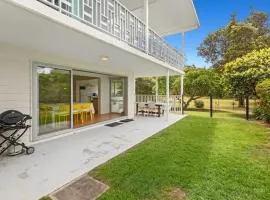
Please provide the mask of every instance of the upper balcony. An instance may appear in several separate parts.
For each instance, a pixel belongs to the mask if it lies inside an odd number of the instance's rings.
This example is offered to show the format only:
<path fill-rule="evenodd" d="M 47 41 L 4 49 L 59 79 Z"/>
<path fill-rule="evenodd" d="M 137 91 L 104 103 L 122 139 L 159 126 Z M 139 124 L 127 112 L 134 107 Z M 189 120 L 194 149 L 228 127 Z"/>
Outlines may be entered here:
<path fill-rule="evenodd" d="M 183 56 L 179 51 L 169 45 L 160 35 L 150 28 L 148 29 L 148 25 L 142 20 L 143 16 L 138 17 L 133 13 L 141 14 L 143 9 L 143 0 L 137 1 L 128 1 L 126 2 L 133 11 L 131 11 L 121 3 L 125 3 L 124 0 L 119 1 L 117 0 L 36 0 L 67 16 L 77 20 L 87 25 L 97 29 L 110 35 L 145 53 L 158 59 L 175 68 L 180 69 L 183 65 Z M 153 17 L 152 21 L 150 16 L 150 26 L 158 17 Z M 153 4 L 156 0 L 149 0 L 149 5 Z M 158 31 L 163 34 L 170 33 L 167 31 Z M 159 25 L 163 25 L 161 21 Z"/>

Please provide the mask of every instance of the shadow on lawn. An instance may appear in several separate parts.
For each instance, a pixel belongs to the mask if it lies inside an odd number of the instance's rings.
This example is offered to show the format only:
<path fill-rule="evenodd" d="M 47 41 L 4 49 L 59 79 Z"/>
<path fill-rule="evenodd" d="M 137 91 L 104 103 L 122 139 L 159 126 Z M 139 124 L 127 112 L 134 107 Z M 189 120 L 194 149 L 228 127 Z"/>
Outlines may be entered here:
<path fill-rule="evenodd" d="M 245 112 L 239 112 L 231 110 L 232 111 L 226 110 L 213 110 L 213 118 L 217 117 L 216 116 L 216 114 L 223 114 L 221 113 L 228 115 L 225 117 L 233 117 L 245 119 L 246 117 L 246 116 Z M 191 112 L 205 113 L 209 113 L 209 117 L 210 115 L 210 110 L 208 109 L 200 109 L 202 110 L 194 109 L 190 109 L 186 110 L 186 112 L 193 111 Z M 252 113 L 251 111 L 250 114 L 250 119 L 253 120 L 254 118 L 253 114 Z"/>
<path fill-rule="evenodd" d="M 202 186 L 201 184 L 207 174 L 209 157 L 211 155 L 213 140 L 215 133 L 217 123 L 215 119 L 207 116 L 192 116 L 192 119 L 187 119 L 184 124 L 179 123 L 177 128 L 182 136 L 181 135 L 182 140 L 178 150 L 179 154 L 183 154 L 180 163 L 178 173 L 179 177 L 174 180 L 172 178 L 172 182 L 175 181 L 174 185 L 175 184 L 184 189 L 188 193 L 196 194 L 196 189 L 199 185 Z M 199 188 L 197 191 L 201 191 Z"/>
<path fill-rule="evenodd" d="M 165 191 L 173 187 L 178 187 L 184 190 L 188 194 L 190 190 L 193 190 L 203 178 L 207 165 L 212 147 L 212 139 L 215 133 L 216 120 L 200 116 L 191 116 L 177 123 L 128 151 L 122 155 L 115 158 L 109 162 L 91 172 L 90 175 L 108 184 L 111 189 L 100 199 L 167 199 Z"/>

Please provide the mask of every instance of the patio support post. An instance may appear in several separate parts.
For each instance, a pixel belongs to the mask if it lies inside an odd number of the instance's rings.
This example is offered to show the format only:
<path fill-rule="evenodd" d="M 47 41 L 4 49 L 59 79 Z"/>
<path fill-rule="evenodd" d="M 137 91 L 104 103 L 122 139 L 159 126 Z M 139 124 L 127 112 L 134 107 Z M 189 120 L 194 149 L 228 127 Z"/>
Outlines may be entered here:
<path fill-rule="evenodd" d="M 169 70 L 167 70 L 166 85 L 166 105 L 167 103 L 166 107 L 166 111 L 167 121 L 169 120 L 169 102 L 170 104 L 169 99 L 170 101 L 169 97 L 170 99 L 169 95 L 170 91 L 169 92 L 170 88 L 170 82 L 169 84 L 170 78 L 170 74 Z"/>
<path fill-rule="evenodd" d="M 158 102 L 158 77 L 156 77 L 156 93 L 155 91 L 156 96 L 155 101 Z"/>
<path fill-rule="evenodd" d="M 183 31 L 181 34 L 181 47 L 182 61 L 182 66 L 183 70 L 185 66 L 185 58 L 184 54 L 185 42 L 185 35 Z"/>
<path fill-rule="evenodd" d="M 181 113 L 183 116 L 184 112 L 184 106 L 183 108 L 184 104 L 183 105 L 184 101 L 184 74 L 181 74 L 180 81 L 181 79 L 180 83 L 181 81 L 181 87 L 180 85 L 181 89 L 180 93 L 181 103 Z M 181 34 L 181 46 L 182 62 L 182 70 L 184 70 L 185 64 L 184 48 L 185 46 L 185 35 L 183 31 Z"/>
<path fill-rule="evenodd" d="M 144 0 L 144 4 L 145 18 L 145 50 L 147 54 L 149 51 L 149 0 Z"/>
<path fill-rule="evenodd" d="M 181 85 L 180 86 L 181 90 L 180 88 L 180 92 L 181 106 L 180 104 L 181 109 L 181 113 L 183 116 L 184 112 L 184 108 L 183 107 L 184 103 L 183 105 L 184 101 L 184 76 L 182 73 L 180 76 L 180 83 Z"/>

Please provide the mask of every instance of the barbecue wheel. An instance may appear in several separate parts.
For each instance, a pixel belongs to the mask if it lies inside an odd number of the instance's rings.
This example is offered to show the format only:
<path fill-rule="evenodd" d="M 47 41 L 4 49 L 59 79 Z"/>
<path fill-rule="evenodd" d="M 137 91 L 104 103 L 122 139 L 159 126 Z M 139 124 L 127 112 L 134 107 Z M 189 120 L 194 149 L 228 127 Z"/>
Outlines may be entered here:
<path fill-rule="evenodd" d="M 30 147 L 26 149 L 26 153 L 29 155 L 34 153 L 35 149 L 34 147 Z"/>

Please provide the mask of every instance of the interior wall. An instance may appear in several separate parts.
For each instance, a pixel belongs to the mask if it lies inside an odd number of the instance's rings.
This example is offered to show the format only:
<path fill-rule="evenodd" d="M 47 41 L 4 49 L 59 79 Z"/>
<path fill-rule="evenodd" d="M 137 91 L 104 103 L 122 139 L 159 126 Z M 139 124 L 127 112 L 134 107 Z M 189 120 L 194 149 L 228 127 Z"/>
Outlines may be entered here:
<path fill-rule="evenodd" d="M 73 84 L 74 83 L 76 86 L 75 90 L 73 90 L 75 93 L 75 97 L 74 102 L 81 102 L 79 101 L 87 102 L 87 94 L 91 93 L 95 93 L 99 96 L 98 97 L 100 96 L 99 91 L 99 83 L 98 79 L 92 79 L 90 80 L 77 80 L 76 79 L 75 84 L 73 80 Z M 85 87 L 85 89 L 82 96 L 80 89 L 81 86 Z"/>

